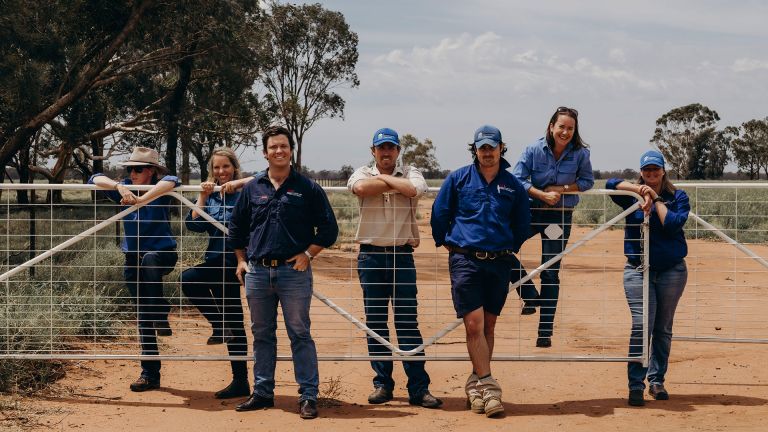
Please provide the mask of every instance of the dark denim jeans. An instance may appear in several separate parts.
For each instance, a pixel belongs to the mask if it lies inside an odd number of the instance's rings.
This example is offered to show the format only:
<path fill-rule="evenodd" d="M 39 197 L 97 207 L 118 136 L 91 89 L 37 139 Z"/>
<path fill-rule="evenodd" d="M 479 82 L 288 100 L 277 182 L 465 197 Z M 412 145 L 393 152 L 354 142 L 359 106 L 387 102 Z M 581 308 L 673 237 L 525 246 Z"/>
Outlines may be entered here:
<path fill-rule="evenodd" d="M 687 267 L 684 260 L 671 268 L 663 271 L 650 270 L 649 278 L 648 309 L 648 330 L 650 346 L 649 368 L 644 368 L 641 363 L 628 362 L 628 385 L 630 390 L 642 390 L 646 387 L 644 381 L 647 375 L 649 384 L 663 384 L 668 365 L 672 339 L 672 330 L 674 317 L 677 305 L 683 293 L 687 280 Z M 629 357 L 641 357 L 643 347 L 642 338 L 643 322 L 642 317 L 643 294 L 642 290 L 643 274 L 636 266 L 626 264 L 624 272 L 624 289 L 632 317 L 632 326 L 629 349 Z"/>
<path fill-rule="evenodd" d="M 551 337 L 553 333 L 553 326 L 559 295 L 560 282 L 559 277 L 559 271 L 562 259 L 545 270 L 540 274 L 541 284 L 541 293 L 537 292 L 535 285 L 529 281 L 516 289 L 521 298 L 528 303 L 540 306 L 540 318 L 538 332 L 539 337 Z M 572 218 L 572 211 L 541 210 L 533 209 L 532 214 L 531 231 L 529 239 L 539 233 L 542 243 L 542 251 L 541 264 L 545 263 L 559 254 L 565 249 L 571 232 Z M 518 269 L 513 265 L 510 275 L 510 282 L 514 283 L 528 274 L 521 264 Z M 549 226 L 556 226 L 562 233 L 558 236 L 551 238 L 546 234 Z"/>
<path fill-rule="evenodd" d="M 231 336 L 227 341 L 227 348 L 230 356 L 243 356 L 247 354 L 247 341 L 243 321 L 243 311 L 240 293 L 240 284 L 236 275 L 236 266 L 226 266 L 224 259 L 212 262 L 207 261 L 184 271 L 181 276 L 182 290 L 191 303 L 197 307 L 214 329 L 231 332 Z M 231 361 L 232 374 L 234 379 L 247 380 L 247 361 Z"/>
<path fill-rule="evenodd" d="M 418 327 L 417 313 L 417 296 L 416 273 L 412 252 L 369 252 L 361 251 L 358 256 L 358 274 L 363 293 L 366 321 L 366 325 L 384 339 L 389 340 L 388 315 L 388 306 L 391 300 L 394 316 L 394 323 L 399 349 L 410 350 L 424 343 Z M 426 371 L 424 361 L 402 361 L 403 367 L 408 378 L 407 387 L 410 397 L 418 397 L 429 389 L 430 379 Z M 373 381 L 374 387 L 381 387 L 393 391 L 395 383 L 392 377 L 393 369 L 393 361 L 370 361 L 375 374 Z M 368 344 L 368 352 L 370 356 L 392 356 L 390 350 L 369 336 L 367 340 Z M 423 351 L 416 356 L 425 356 Z"/>
<path fill-rule="evenodd" d="M 310 305 L 312 297 L 312 272 L 310 268 L 303 272 L 294 270 L 292 263 L 285 264 L 275 267 L 265 267 L 252 261 L 245 276 L 246 295 L 250 310 L 252 324 L 254 363 L 254 393 L 259 397 L 273 398 L 275 383 L 274 379 L 277 353 L 277 304 L 281 305 L 286 329 L 290 340 L 296 382 L 299 384 L 300 402 L 304 400 L 317 400 L 319 380 L 317 356 L 315 344 L 310 333 Z"/>
<path fill-rule="evenodd" d="M 125 253 L 124 278 L 128 289 L 137 305 L 137 315 L 139 339 L 142 355 L 159 355 L 154 323 L 158 321 L 167 321 L 170 305 L 164 297 L 162 277 L 173 270 L 178 258 L 177 252 L 173 250 L 165 250 L 142 253 Z M 150 380 L 159 380 L 161 364 L 160 360 L 141 360 L 142 376 Z"/>

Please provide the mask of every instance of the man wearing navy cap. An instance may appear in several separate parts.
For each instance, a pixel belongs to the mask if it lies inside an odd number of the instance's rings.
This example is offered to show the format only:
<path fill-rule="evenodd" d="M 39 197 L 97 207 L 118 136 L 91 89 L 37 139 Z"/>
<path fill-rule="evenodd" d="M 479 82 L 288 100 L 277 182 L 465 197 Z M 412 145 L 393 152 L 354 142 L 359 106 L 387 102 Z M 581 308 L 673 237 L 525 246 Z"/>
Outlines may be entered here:
<path fill-rule="evenodd" d="M 413 251 L 419 244 L 419 235 L 416 220 L 418 199 L 427 189 L 427 184 L 418 169 L 398 163 L 400 145 L 397 131 L 384 127 L 374 133 L 371 150 L 376 165 L 358 168 L 348 180 L 348 188 L 359 198 L 360 217 L 356 240 L 360 245 L 358 260 L 358 273 L 363 295 L 367 326 L 383 338 L 389 341 L 388 316 L 388 303 L 392 302 L 395 329 L 400 349 L 408 352 L 423 344 L 417 321 L 417 287 Z M 380 404 L 392 400 L 395 383 L 392 377 L 393 367 L 390 350 L 369 335 L 368 340 L 368 351 L 370 356 L 388 356 L 387 360 L 370 362 L 375 374 L 373 380 L 374 390 L 368 398 L 370 404 Z M 403 361 L 403 366 L 408 379 L 409 404 L 435 409 L 442 405 L 442 401 L 431 394 L 428 389 L 431 380 L 425 370 L 425 361 Z M 415 356 L 424 356 L 423 350 Z"/>
<path fill-rule="evenodd" d="M 437 246 L 445 246 L 448 250 L 452 297 L 457 316 L 464 320 L 467 348 L 474 369 L 465 386 L 470 408 L 473 412 L 482 413 L 489 417 L 501 414 L 504 410 L 501 400 L 501 388 L 491 374 L 490 360 L 493 352 L 495 323 L 506 301 L 510 269 L 519 263 L 513 254 L 518 252 L 523 242 L 527 239 L 530 222 L 529 201 L 525 190 L 519 180 L 509 171 L 510 165 L 502 156 L 506 151 L 500 131 L 493 126 L 485 125 L 476 130 L 469 148 L 475 162 L 452 172 L 444 182 L 433 204 L 431 224 L 433 237 Z"/>

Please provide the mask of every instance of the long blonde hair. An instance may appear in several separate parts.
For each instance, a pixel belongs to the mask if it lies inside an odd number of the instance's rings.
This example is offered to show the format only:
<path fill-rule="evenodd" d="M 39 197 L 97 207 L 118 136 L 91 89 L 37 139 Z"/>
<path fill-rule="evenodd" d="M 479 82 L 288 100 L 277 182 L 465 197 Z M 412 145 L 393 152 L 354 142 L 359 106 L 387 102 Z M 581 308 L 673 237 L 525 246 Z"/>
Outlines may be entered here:
<path fill-rule="evenodd" d="M 220 147 L 213 150 L 210 157 L 208 165 L 208 176 L 207 181 L 216 183 L 217 181 L 214 175 L 213 170 L 213 162 L 215 156 L 223 156 L 227 157 L 234 168 L 233 180 L 239 179 L 242 177 L 239 160 L 234 152 L 231 148 L 227 147 Z"/>

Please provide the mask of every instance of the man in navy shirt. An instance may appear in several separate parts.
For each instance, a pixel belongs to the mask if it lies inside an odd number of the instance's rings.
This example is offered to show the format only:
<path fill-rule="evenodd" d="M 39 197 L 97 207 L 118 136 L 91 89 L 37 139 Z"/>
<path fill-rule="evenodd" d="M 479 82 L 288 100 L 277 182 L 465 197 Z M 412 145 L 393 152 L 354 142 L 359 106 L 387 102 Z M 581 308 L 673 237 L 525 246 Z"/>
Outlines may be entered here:
<path fill-rule="evenodd" d="M 268 169 L 257 175 L 243 190 L 234 208 L 229 228 L 228 241 L 237 258 L 237 277 L 244 283 L 251 316 L 254 353 L 254 390 L 249 399 L 236 407 L 237 412 L 274 407 L 275 370 L 277 349 L 276 330 L 277 303 L 281 303 L 286 329 L 290 339 L 296 379 L 299 386 L 299 410 L 301 418 L 309 419 L 317 417 L 317 400 L 319 380 L 316 347 L 310 333 L 310 306 L 312 295 L 312 274 L 310 262 L 321 250 L 335 243 L 338 233 L 338 226 L 325 192 L 313 181 L 301 175 L 291 167 L 291 155 L 294 148 L 294 142 L 288 130 L 282 127 L 270 127 L 262 135 L 263 153 L 268 162 Z"/>
<path fill-rule="evenodd" d="M 463 318 L 466 332 L 467 348 L 474 368 L 465 386 L 471 410 L 489 417 L 501 414 L 504 410 L 501 400 L 501 388 L 491 375 L 490 360 L 493 352 L 495 323 L 506 301 L 510 268 L 520 265 L 514 255 L 527 238 L 530 221 L 529 202 L 524 188 L 517 178 L 509 172 L 510 165 L 502 156 L 506 150 L 499 129 L 486 125 L 476 130 L 470 148 L 474 162 L 451 173 L 442 185 L 433 205 L 431 223 L 433 237 L 437 246 L 445 246 L 449 251 L 449 266 L 454 307 L 458 317 Z"/>

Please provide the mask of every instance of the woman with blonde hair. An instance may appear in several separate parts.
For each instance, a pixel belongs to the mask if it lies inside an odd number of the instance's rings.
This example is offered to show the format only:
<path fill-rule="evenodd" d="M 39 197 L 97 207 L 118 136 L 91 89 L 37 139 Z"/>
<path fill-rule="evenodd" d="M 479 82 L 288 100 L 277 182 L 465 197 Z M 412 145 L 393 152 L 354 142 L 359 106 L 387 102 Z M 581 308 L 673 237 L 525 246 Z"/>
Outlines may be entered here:
<path fill-rule="evenodd" d="M 213 332 L 207 341 L 208 346 L 225 342 L 230 356 L 247 356 L 247 343 L 243 322 L 243 311 L 240 293 L 240 285 L 235 273 L 237 262 L 233 250 L 227 247 L 225 241 L 225 233 L 202 217 L 197 211 L 191 210 L 185 220 L 185 226 L 191 231 L 208 233 L 209 241 L 204 258 L 204 262 L 186 270 L 181 275 L 182 291 L 213 327 Z M 213 151 L 209 160 L 208 179 L 201 183 L 202 190 L 198 197 L 196 205 L 219 222 L 227 227 L 234 206 L 240 194 L 239 190 L 253 178 L 242 178 L 240 164 L 235 154 L 230 148 L 222 147 Z M 231 361 L 233 380 L 226 388 L 215 393 L 216 398 L 220 399 L 251 395 L 248 381 L 246 360 Z M 216 185 L 221 187 L 220 192 L 213 192 Z"/>

